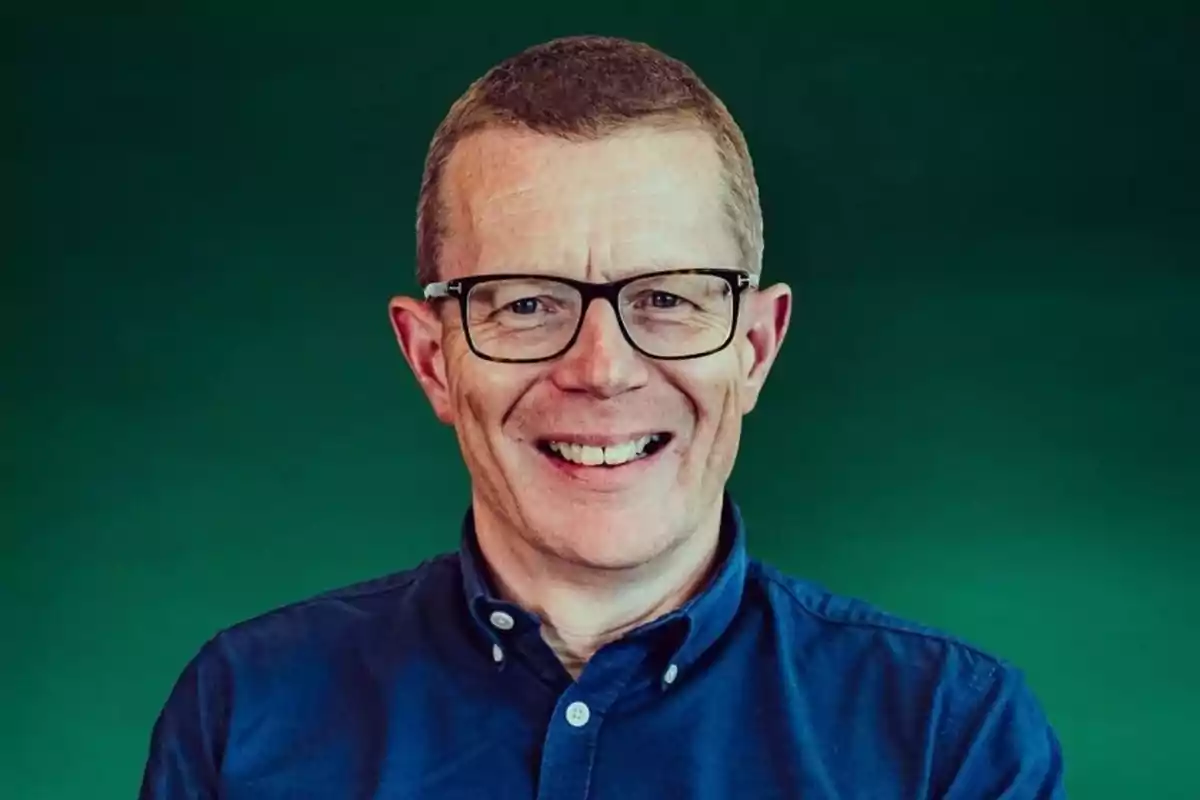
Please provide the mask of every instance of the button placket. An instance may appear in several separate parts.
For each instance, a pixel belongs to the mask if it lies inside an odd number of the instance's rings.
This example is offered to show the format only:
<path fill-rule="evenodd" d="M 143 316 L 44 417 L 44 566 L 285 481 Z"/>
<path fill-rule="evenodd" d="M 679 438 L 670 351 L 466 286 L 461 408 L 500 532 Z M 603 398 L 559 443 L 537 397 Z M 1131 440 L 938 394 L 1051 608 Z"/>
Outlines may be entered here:
<path fill-rule="evenodd" d="M 644 657 L 628 650 L 613 652 L 602 650 L 587 666 L 581 675 L 561 696 L 553 714 L 543 747 L 541 768 L 539 772 L 539 800 L 558 800 L 571 797 L 586 797 L 593 774 L 593 760 L 597 751 L 597 742 L 603 734 L 605 717 L 640 670 L 644 668 Z"/>

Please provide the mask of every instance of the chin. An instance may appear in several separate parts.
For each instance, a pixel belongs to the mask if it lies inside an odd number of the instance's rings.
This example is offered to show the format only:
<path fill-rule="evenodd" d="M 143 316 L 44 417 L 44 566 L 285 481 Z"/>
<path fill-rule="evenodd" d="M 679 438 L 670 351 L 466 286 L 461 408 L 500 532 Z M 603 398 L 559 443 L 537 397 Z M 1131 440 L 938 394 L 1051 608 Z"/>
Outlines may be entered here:
<path fill-rule="evenodd" d="M 664 525 L 661 501 L 657 520 L 643 508 L 629 507 L 607 511 L 595 507 L 571 509 L 569 514 L 535 515 L 528 534 L 536 538 L 535 545 L 568 562 L 595 569 L 612 570 L 632 569 L 654 560 L 675 546 L 677 536 L 673 530 Z"/>
<path fill-rule="evenodd" d="M 588 532 L 581 532 L 585 536 L 575 535 L 570 538 L 547 542 L 557 557 L 571 563 L 597 570 L 619 571 L 635 569 L 653 561 L 671 548 L 673 542 L 665 535 L 648 539 L 644 538 L 636 539 L 616 537 L 605 540 L 601 539 L 602 533 L 593 538 L 584 538 Z"/>

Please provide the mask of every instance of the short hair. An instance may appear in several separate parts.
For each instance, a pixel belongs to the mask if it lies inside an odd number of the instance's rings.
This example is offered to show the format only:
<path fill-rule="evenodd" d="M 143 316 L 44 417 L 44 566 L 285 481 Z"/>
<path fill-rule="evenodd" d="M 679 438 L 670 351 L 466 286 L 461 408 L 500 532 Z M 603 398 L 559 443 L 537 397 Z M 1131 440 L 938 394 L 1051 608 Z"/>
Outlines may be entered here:
<path fill-rule="evenodd" d="M 522 129 L 572 140 L 595 140 L 637 124 L 663 128 L 695 127 L 712 135 L 721 161 L 727 192 L 725 206 L 746 270 L 761 271 L 763 243 L 761 207 L 753 167 L 745 137 L 724 104 L 687 65 L 646 44 L 613 37 L 574 35 L 535 45 L 493 66 L 456 100 L 434 134 L 426 158 L 417 207 L 417 279 L 423 285 L 438 280 L 442 244 L 447 231 L 442 185 L 445 169 L 457 143 L 472 133 L 493 128 Z"/>

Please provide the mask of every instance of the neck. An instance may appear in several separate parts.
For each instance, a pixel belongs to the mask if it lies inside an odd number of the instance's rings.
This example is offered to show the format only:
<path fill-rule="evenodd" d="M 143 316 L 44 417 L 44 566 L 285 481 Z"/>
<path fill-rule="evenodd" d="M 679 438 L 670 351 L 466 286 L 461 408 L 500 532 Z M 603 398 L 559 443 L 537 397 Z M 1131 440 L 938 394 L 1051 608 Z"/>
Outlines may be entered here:
<path fill-rule="evenodd" d="M 679 608 L 701 589 L 714 566 L 720 532 L 721 505 L 678 545 L 652 561 L 627 570 L 601 570 L 574 563 L 532 545 L 519 532 L 506 530 L 506 526 L 493 516 L 481 514 L 478 504 L 475 519 L 477 541 L 500 596 L 536 614 L 542 620 L 542 635 L 571 675 L 577 677 L 594 653 L 631 630 Z"/>

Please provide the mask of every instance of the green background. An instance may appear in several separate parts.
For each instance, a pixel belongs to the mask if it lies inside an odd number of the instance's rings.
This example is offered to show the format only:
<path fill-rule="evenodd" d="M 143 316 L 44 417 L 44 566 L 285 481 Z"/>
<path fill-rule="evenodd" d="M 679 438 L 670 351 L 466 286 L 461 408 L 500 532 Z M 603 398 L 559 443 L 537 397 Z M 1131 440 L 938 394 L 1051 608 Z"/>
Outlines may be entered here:
<path fill-rule="evenodd" d="M 473 8 L 442 2 L 408 14 L 396 8 L 210 5 L 192 12 L 83 15 L 59 8 L 5 24 L 4 182 L 10 190 L 3 276 L 3 487 L 0 794 L 18 800 L 133 797 L 153 721 L 183 663 L 220 627 L 322 590 L 399 569 L 455 544 L 468 486 L 451 433 L 437 425 L 395 347 L 385 309 L 390 293 L 412 290 L 414 201 L 426 143 L 449 103 L 490 64 L 533 42 L 567 33 L 604 32 L 644 39 L 691 63 L 732 108 L 752 143 L 766 208 L 767 274 L 797 289 L 795 323 L 761 407 L 749 420 L 733 488 L 749 520 L 752 551 L 788 570 L 961 635 L 1023 666 L 1061 736 L 1073 798 L 1200 798 L 1197 616 L 1200 604 L 1200 236 L 1197 213 L 1200 51 L 1194 13 L 1137 3 L 1136 10 L 1046 13 L 978 4 L 836 4 L 838 8 L 620 2 L 578 11 L 564 5 Z"/>

